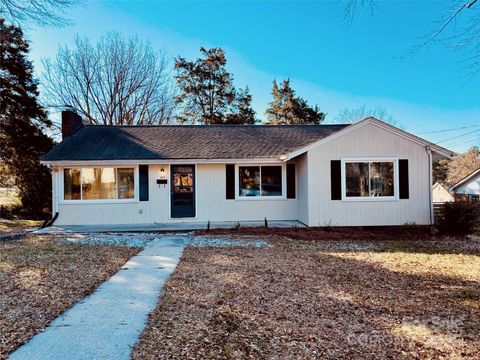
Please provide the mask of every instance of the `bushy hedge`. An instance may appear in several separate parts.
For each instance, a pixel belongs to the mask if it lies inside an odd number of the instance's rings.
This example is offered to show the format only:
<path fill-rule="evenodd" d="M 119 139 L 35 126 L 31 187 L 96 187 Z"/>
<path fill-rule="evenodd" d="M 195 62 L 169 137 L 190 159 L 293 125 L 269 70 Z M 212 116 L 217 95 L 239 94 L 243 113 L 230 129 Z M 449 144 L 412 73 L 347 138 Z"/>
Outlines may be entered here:
<path fill-rule="evenodd" d="M 442 234 L 453 235 L 467 235 L 472 233 L 476 230 L 480 223 L 479 221 L 480 209 L 480 203 L 472 203 L 457 201 L 455 202 L 449 202 L 445 203 L 438 220 L 437 227 Z"/>

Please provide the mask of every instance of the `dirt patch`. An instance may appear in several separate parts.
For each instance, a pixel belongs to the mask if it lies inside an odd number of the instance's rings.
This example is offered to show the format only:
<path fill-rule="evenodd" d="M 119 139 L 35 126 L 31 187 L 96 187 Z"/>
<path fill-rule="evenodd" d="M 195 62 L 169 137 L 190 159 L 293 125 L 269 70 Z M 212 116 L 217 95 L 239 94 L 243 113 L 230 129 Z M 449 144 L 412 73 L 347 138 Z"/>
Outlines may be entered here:
<path fill-rule="evenodd" d="M 46 237 L 33 236 L 23 240 L 0 242 L 0 359 L 5 359 L 9 353 L 40 331 L 50 322 L 70 306 L 90 293 L 99 285 L 111 276 L 132 256 L 139 252 L 140 248 L 91 245 L 65 244 L 57 240 Z"/>
<path fill-rule="evenodd" d="M 387 227 L 316 227 L 304 228 L 300 227 L 282 228 L 248 227 L 235 229 L 236 228 L 224 229 L 198 230 L 194 233 L 197 235 L 231 235 L 268 236 L 276 235 L 277 236 L 283 236 L 291 239 L 308 240 L 342 240 L 346 239 L 353 240 L 393 240 L 418 239 L 429 239 L 434 238 L 431 231 L 430 227 L 426 226 L 406 225 L 405 226 Z"/>
<path fill-rule="evenodd" d="M 175 359 L 179 358 L 210 359 L 266 359 L 359 358 L 364 359 L 383 358 L 400 359 L 423 358 L 477 358 L 480 348 L 480 243 L 466 240 L 414 241 L 313 241 L 291 240 L 272 235 L 267 241 L 273 246 L 257 248 L 187 248 L 176 270 L 165 286 L 156 310 L 150 315 L 148 325 L 132 355 L 132 359 Z"/>

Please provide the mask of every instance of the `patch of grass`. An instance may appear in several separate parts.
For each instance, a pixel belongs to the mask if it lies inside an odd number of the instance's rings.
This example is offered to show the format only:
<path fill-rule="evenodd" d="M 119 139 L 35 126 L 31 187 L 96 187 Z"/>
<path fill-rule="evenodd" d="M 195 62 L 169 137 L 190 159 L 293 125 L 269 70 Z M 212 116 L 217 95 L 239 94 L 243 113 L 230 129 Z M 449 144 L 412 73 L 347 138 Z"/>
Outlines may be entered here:
<path fill-rule="evenodd" d="M 21 203 L 20 199 L 18 195 L 18 191 L 14 188 L 0 188 L 0 206 L 3 205 L 16 205 Z"/>
<path fill-rule="evenodd" d="M 454 358 L 477 359 L 480 348 L 480 312 L 477 305 L 480 298 L 480 242 L 457 239 L 426 241 L 374 241 L 345 239 L 334 241 L 303 241 L 271 236 L 266 239 L 274 246 L 259 248 L 187 248 L 175 272 L 166 284 L 157 308 L 150 316 L 148 324 L 132 355 L 132 359 L 186 358 L 233 359 L 244 358 L 277 359 L 344 358 Z"/>
<path fill-rule="evenodd" d="M 90 293 L 100 284 L 111 276 L 132 256 L 139 252 L 139 248 L 91 245 L 64 244 L 54 238 L 34 236 L 23 240 L 0 242 L 0 359 L 5 359 L 9 353 L 40 331 L 67 308 Z"/>
<path fill-rule="evenodd" d="M 0 219 L 0 234 L 8 234 L 19 233 L 23 232 L 28 228 L 40 227 L 44 221 L 30 220 L 10 220 Z"/>

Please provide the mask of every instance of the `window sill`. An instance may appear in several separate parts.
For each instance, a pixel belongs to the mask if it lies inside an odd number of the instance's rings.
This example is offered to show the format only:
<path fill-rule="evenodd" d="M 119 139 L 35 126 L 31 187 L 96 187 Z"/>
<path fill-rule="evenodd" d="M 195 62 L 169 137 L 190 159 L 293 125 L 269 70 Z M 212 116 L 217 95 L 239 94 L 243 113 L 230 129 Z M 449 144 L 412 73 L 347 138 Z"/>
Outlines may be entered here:
<path fill-rule="evenodd" d="M 395 202 L 400 200 L 396 197 L 374 197 L 354 198 L 349 198 L 343 197 L 342 200 L 344 202 Z"/>
<path fill-rule="evenodd" d="M 282 200 L 295 200 L 293 199 L 287 199 L 286 197 L 282 196 L 270 196 L 272 197 L 266 196 L 261 197 L 263 196 L 242 197 L 238 196 L 234 199 L 236 200 L 243 201 L 266 201 L 273 200 L 277 201 Z"/>
<path fill-rule="evenodd" d="M 121 200 L 117 200 L 119 199 L 115 200 L 66 200 L 60 201 L 59 205 L 67 205 L 82 204 L 80 205 L 87 204 L 114 204 L 136 203 L 140 202 L 136 199 L 132 199 L 128 200 L 129 199 Z"/>

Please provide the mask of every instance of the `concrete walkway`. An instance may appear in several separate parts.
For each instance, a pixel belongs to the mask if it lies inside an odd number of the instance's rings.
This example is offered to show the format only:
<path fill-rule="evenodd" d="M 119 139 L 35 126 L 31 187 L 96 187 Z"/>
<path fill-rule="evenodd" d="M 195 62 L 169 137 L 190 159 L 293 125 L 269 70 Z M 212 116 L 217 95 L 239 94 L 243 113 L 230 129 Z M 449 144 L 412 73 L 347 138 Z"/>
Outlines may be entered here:
<path fill-rule="evenodd" d="M 141 224 L 117 224 L 95 225 L 56 225 L 35 231 L 36 234 L 67 233 L 83 233 L 106 232 L 144 232 L 167 231 L 186 231 L 207 229 L 207 222 L 179 222 L 175 223 L 163 223 Z M 268 221 L 268 226 L 274 228 L 291 228 L 292 226 L 305 227 L 303 223 L 294 220 L 290 221 L 273 221 Z M 236 222 L 224 221 L 226 222 L 211 222 L 210 229 L 223 228 L 235 228 Z M 246 221 L 240 223 L 241 227 L 260 227 L 265 226 L 264 221 Z"/>
<path fill-rule="evenodd" d="M 155 308 L 159 294 L 165 281 L 173 271 L 180 258 L 188 238 L 180 235 L 161 235 L 153 241 L 138 255 L 130 259 L 114 276 L 104 283 L 91 295 L 76 304 L 51 323 L 49 327 L 43 332 L 38 334 L 12 354 L 8 359 L 37 360 L 55 359 L 75 360 L 106 359 L 125 360 L 130 359 L 131 349 L 137 341 L 146 324 L 148 314 Z"/>

